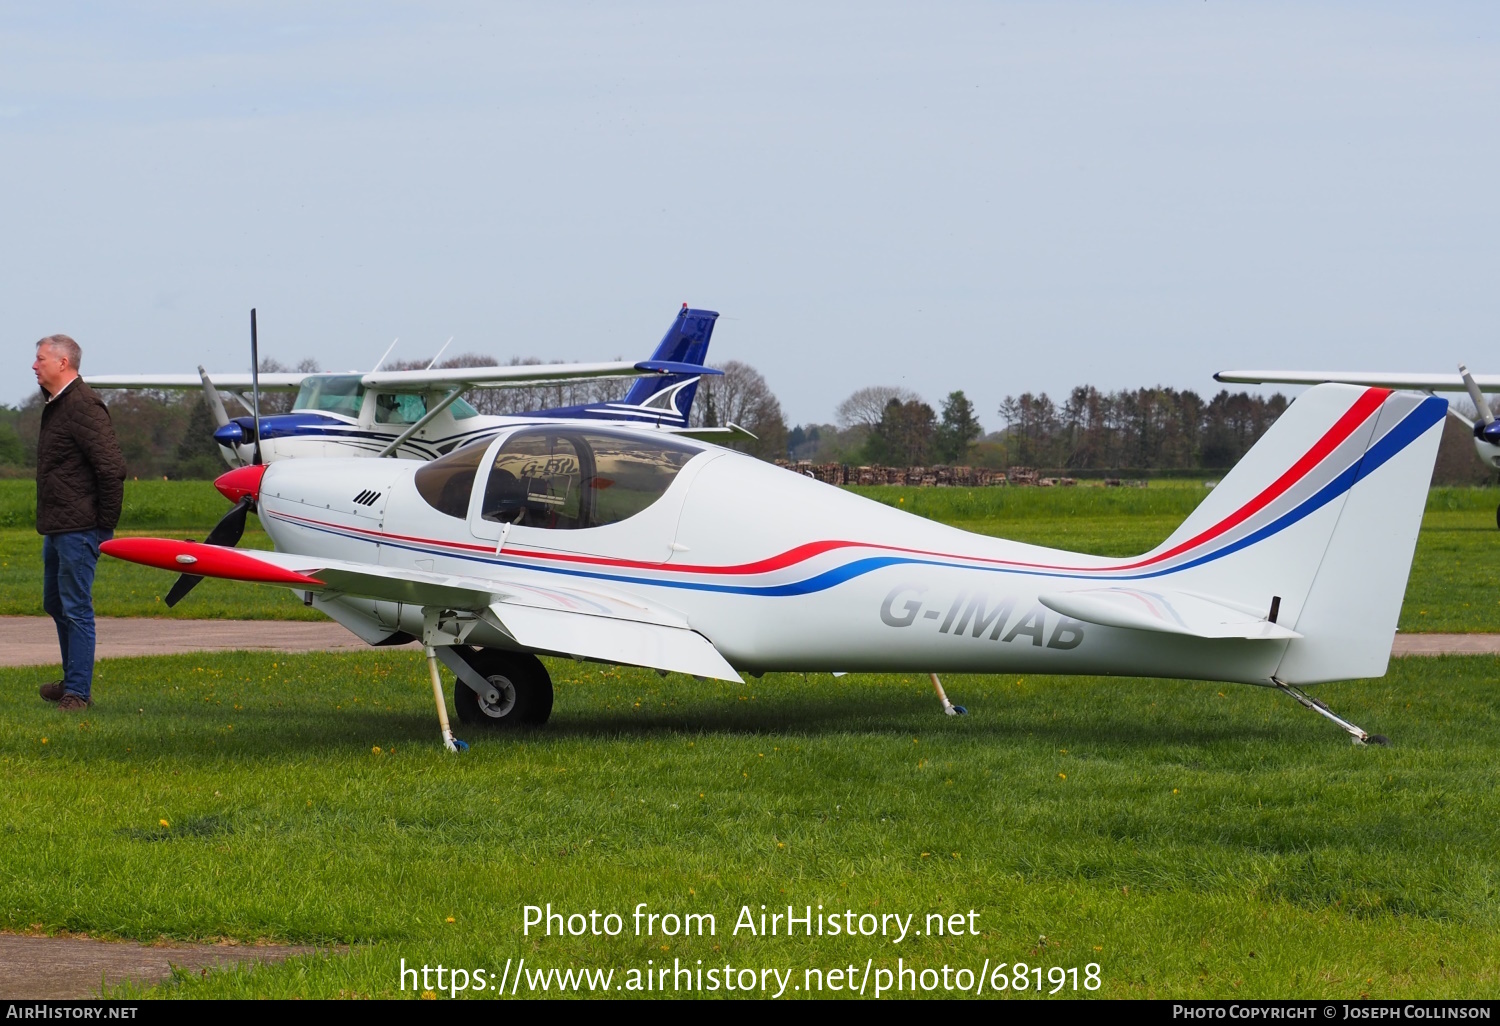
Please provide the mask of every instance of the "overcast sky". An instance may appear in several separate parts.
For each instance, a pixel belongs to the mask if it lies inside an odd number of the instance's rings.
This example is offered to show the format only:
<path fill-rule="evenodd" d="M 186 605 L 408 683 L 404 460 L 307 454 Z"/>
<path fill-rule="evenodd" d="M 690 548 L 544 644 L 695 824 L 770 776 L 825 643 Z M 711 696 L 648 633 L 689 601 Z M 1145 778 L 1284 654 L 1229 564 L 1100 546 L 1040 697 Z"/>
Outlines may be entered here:
<path fill-rule="evenodd" d="M 838 400 L 864 384 L 905 384 L 933 402 L 963 387 L 990 429 L 1005 394 L 1161 384 L 1213 392 L 1212 371 L 1234 366 L 1447 370 L 1460 360 L 1499 372 L 1500 9 L 1491 4 L 1051 3 L 314 4 L 6 4 L 0 11 L 0 328 L 12 357 L 0 402 L 29 395 L 32 342 L 59 330 L 81 341 L 87 373 L 247 368 L 248 307 L 260 307 L 262 353 L 292 363 L 311 355 L 326 369 L 368 368 L 397 335 L 395 358 L 427 357 L 452 334 L 454 351 L 588 360 L 647 354 L 683 301 L 722 312 L 710 359 L 741 359 L 762 370 L 792 423 L 830 420 Z"/>

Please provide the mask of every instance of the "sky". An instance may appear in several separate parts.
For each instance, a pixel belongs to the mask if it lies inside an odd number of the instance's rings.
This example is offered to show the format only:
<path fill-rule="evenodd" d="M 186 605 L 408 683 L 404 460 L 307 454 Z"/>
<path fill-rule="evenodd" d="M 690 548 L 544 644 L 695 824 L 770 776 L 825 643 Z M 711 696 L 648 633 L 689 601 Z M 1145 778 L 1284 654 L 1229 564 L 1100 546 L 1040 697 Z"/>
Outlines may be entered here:
<path fill-rule="evenodd" d="M 0 7 L 0 330 L 14 370 L 0 373 L 0 403 L 28 397 L 33 342 L 59 331 L 85 347 L 84 374 L 247 369 L 249 307 L 259 308 L 261 354 L 292 364 L 312 356 L 326 369 L 368 369 L 396 337 L 392 359 L 427 359 L 452 335 L 454 352 L 594 361 L 648 355 L 682 302 L 721 311 L 710 360 L 742 360 L 763 372 L 791 424 L 832 421 L 839 400 L 863 385 L 904 385 L 933 403 L 963 388 L 990 430 L 1006 394 L 1162 385 L 1214 393 L 1213 371 L 1237 367 L 1500 371 L 1500 133 L 1500 8 L 1488 4 L 1066 3 L 362 3 L 34 3 Z"/>

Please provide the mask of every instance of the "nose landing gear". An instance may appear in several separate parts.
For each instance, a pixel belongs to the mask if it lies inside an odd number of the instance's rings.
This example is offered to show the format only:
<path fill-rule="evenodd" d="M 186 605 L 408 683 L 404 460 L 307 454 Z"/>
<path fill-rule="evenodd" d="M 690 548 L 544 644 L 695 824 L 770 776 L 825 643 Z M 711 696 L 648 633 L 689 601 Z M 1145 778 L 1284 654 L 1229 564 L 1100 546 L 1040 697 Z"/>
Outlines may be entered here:
<path fill-rule="evenodd" d="M 968 712 L 965 707 L 951 703 L 945 693 L 938 675 L 934 672 L 929 674 L 932 684 L 941 703 L 945 714 L 949 716 L 964 715 Z"/>

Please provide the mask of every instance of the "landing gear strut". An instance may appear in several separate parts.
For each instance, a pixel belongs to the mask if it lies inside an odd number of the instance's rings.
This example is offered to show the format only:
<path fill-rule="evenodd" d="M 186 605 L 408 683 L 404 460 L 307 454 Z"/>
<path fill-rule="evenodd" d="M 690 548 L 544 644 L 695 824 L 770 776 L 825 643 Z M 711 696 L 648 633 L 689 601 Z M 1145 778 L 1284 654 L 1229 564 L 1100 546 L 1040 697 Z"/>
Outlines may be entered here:
<path fill-rule="evenodd" d="M 433 647 L 429 645 L 424 648 L 429 669 L 440 727 L 441 736 L 447 750 L 457 753 L 468 749 L 468 745 L 454 736 L 451 730 L 441 678 L 439 673 L 436 654 Z"/>
<path fill-rule="evenodd" d="M 952 704 L 947 697 L 937 674 L 933 672 L 929 676 L 946 715 L 951 716 L 964 715 L 968 712 L 965 707 Z"/>
<path fill-rule="evenodd" d="M 1323 716 L 1336 724 L 1352 736 L 1355 745 L 1375 744 L 1381 746 L 1389 746 L 1390 740 L 1383 735 L 1369 733 L 1332 712 L 1323 702 L 1308 695 L 1299 688 L 1272 677 L 1272 681 L 1277 688 L 1287 694 L 1304 707 Z"/>

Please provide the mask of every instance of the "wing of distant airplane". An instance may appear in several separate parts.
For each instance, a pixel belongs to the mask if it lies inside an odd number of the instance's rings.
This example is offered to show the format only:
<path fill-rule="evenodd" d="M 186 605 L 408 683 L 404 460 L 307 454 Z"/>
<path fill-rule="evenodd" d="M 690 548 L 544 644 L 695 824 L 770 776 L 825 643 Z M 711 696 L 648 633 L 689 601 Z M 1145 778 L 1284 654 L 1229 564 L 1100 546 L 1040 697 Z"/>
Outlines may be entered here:
<path fill-rule="evenodd" d="M 1215 380 L 1226 383 L 1269 384 L 1274 383 L 1313 385 L 1332 382 L 1363 386 L 1430 392 L 1455 392 L 1467 390 L 1465 382 L 1460 373 L 1411 373 L 1320 371 L 1254 370 L 1234 370 L 1215 373 Z M 1472 375 L 1481 392 L 1500 393 L 1500 375 Z"/>
<path fill-rule="evenodd" d="M 360 375 L 365 388 L 382 388 L 400 391 L 444 390 L 459 387 L 504 387 L 592 378 L 634 378 L 680 374 L 713 375 L 721 372 L 698 365 L 668 361 L 647 360 L 638 362 L 620 361 L 596 363 L 529 364 L 400 371 L 378 371 Z M 121 375 L 90 375 L 85 379 L 91 387 L 98 389 L 197 389 L 203 387 L 203 377 L 198 374 L 125 374 Z M 278 373 L 259 374 L 259 386 L 262 391 L 296 391 L 311 373 Z M 244 390 L 252 387 L 251 375 L 247 373 L 208 375 L 217 388 L 230 390 Z"/>
<path fill-rule="evenodd" d="M 487 619 L 526 649 L 741 682 L 741 678 L 707 639 L 691 629 L 683 618 L 669 611 L 649 607 L 636 599 L 594 586 L 540 588 L 534 583 L 508 580 L 503 571 L 488 579 L 427 572 L 318 557 L 156 538 L 123 538 L 104 543 L 106 554 L 175 572 L 291 587 L 311 591 L 467 611 Z"/>
<path fill-rule="evenodd" d="M 168 390 L 201 389 L 204 381 L 199 374 L 148 374 L 94 375 L 90 374 L 83 379 L 92 387 L 98 389 L 149 389 Z M 262 392 L 275 391 L 297 391 L 308 374 L 275 372 L 259 374 L 259 387 Z M 250 390 L 252 386 L 251 374 L 247 373 L 213 375 L 212 380 L 217 387 L 233 391 Z"/>

